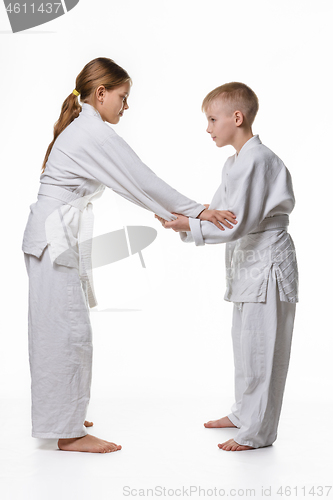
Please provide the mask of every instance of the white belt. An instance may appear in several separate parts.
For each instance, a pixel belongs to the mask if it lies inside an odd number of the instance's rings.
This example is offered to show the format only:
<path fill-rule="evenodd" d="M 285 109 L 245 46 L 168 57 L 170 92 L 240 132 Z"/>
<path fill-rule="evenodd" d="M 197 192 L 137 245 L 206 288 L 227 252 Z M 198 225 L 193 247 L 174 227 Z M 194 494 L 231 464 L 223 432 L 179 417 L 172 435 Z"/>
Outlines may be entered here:
<path fill-rule="evenodd" d="M 287 229 L 289 222 L 289 214 L 278 214 L 278 215 L 267 217 L 252 231 L 247 234 L 253 234 L 270 230 Z M 227 274 L 231 268 L 232 258 L 238 240 L 234 240 L 226 243 L 225 256 L 225 263 Z"/>
<path fill-rule="evenodd" d="M 95 307 L 97 304 L 93 283 L 91 255 L 92 249 L 93 228 L 94 218 L 91 200 L 100 197 L 105 189 L 105 185 L 100 185 L 98 189 L 91 194 L 85 196 L 81 196 L 71 191 L 61 187 L 53 185 L 41 184 L 38 194 L 45 195 L 59 200 L 80 210 L 81 214 L 79 225 L 79 271 L 80 279 L 86 283 L 85 291 L 90 307 Z"/>
<path fill-rule="evenodd" d="M 277 229 L 285 229 L 288 227 L 289 223 L 289 215 L 287 214 L 281 214 L 273 216 L 269 217 L 266 217 L 259 225 L 259 226 L 249 233 L 247 234 L 251 234 L 268 230 Z"/>

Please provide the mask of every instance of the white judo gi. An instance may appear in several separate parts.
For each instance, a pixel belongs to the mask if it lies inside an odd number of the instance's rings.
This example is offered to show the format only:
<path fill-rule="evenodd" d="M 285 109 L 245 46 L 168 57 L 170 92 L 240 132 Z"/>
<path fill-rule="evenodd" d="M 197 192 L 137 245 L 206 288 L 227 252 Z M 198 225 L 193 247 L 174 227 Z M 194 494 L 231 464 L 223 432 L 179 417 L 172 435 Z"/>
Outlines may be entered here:
<path fill-rule="evenodd" d="M 105 122 L 93 106 L 83 103 L 81 113 L 56 139 L 41 177 L 37 203 L 32 203 L 24 234 L 22 247 L 29 279 L 29 308 L 28 319 L 32 404 L 32 436 L 43 438 L 67 438 L 84 436 L 87 432 L 83 424 L 85 419 L 90 396 L 92 357 L 92 336 L 88 304 L 91 308 L 97 304 L 93 288 L 90 247 L 79 243 L 91 240 L 93 225 L 92 200 L 98 198 L 107 186 L 130 201 L 169 220 L 175 219 L 171 211 L 195 218 L 206 208 L 179 193 L 154 174 L 138 157 L 123 139 Z"/>
<path fill-rule="evenodd" d="M 237 217 L 238 223 L 232 229 L 226 228 L 223 232 L 209 222 L 189 218 L 191 232 L 181 232 L 180 237 L 185 242 L 193 242 L 197 245 L 226 243 L 226 273 L 227 287 L 224 299 L 234 303 L 232 331 L 235 371 L 235 402 L 228 417 L 239 430 L 234 440 L 238 443 L 256 448 L 270 445 L 275 441 L 289 361 L 296 304 L 298 300 L 298 271 L 294 244 L 287 230 L 290 214 L 294 207 L 295 202 L 290 173 L 278 156 L 260 142 L 259 136 L 255 135 L 243 145 L 239 153 L 228 158 L 223 168 L 221 184 L 215 194 L 209 208 L 232 211 Z"/>

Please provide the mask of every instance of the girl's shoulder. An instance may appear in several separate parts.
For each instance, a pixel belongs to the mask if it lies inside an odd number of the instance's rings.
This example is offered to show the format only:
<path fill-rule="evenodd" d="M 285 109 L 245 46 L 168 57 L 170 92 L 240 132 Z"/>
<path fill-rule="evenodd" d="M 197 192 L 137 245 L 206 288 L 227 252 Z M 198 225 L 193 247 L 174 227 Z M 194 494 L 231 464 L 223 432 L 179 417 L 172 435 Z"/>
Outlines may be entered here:
<path fill-rule="evenodd" d="M 83 144 L 86 146 L 98 145 L 102 146 L 105 141 L 112 137 L 117 135 L 111 126 L 110 126 L 100 118 L 96 116 L 89 116 L 80 113 L 80 115 L 69 124 L 60 135 L 59 138 L 64 143 L 78 143 Z"/>

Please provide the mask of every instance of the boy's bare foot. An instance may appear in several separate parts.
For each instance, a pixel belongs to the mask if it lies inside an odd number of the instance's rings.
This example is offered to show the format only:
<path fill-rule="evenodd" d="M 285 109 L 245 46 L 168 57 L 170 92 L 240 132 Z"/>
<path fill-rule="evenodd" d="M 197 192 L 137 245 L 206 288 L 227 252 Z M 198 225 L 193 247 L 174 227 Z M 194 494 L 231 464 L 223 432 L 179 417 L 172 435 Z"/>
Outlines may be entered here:
<path fill-rule="evenodd" d="M 242 445 L 239 444 L 232 439 L 231 439 L 223 443 L 218 445 L 219 448 L 224 450 L 227 451 L 242 451 L 254 449 L 253 447 Z"/>
<path fill-rule="evenodd" d="M 222 418 L 217 420 L 213 420 L 203 424 L 207 428 L 226 428 L 231 427 L 235 428 L 236 426 L 230 421 L 228 417 L 224 417 Z"/>
<path fill-rule="evenodd" d="M 84 425 L 85 427 L 89 427 L 93 426 L 93 422 L 87 421 L 85 419 Z"/>
<path fill-rule="evenodd" d="M 117 451 L 123 447 L 114 443 L 103 440 L 89 434 L 82 437 L 67 439 L 58 439 L 58 444 L 59 450 L 68 451 L 90 452 L 93 453 L 105 453 Z"/>

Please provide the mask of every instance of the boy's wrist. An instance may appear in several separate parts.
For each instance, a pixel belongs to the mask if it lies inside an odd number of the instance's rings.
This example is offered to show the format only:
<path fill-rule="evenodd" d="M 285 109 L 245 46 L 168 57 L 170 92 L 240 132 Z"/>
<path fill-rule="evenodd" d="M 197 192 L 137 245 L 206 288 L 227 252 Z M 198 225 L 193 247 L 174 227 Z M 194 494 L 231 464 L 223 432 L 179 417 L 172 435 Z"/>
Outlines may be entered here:
<path fill-rule="evenodd" d="M 195 218 L 200 219 L 200 215 L 201 216 L 203 212 L 207 210 L 207 208 L 204 208 L 197 216 L 197 217 Z"/>

